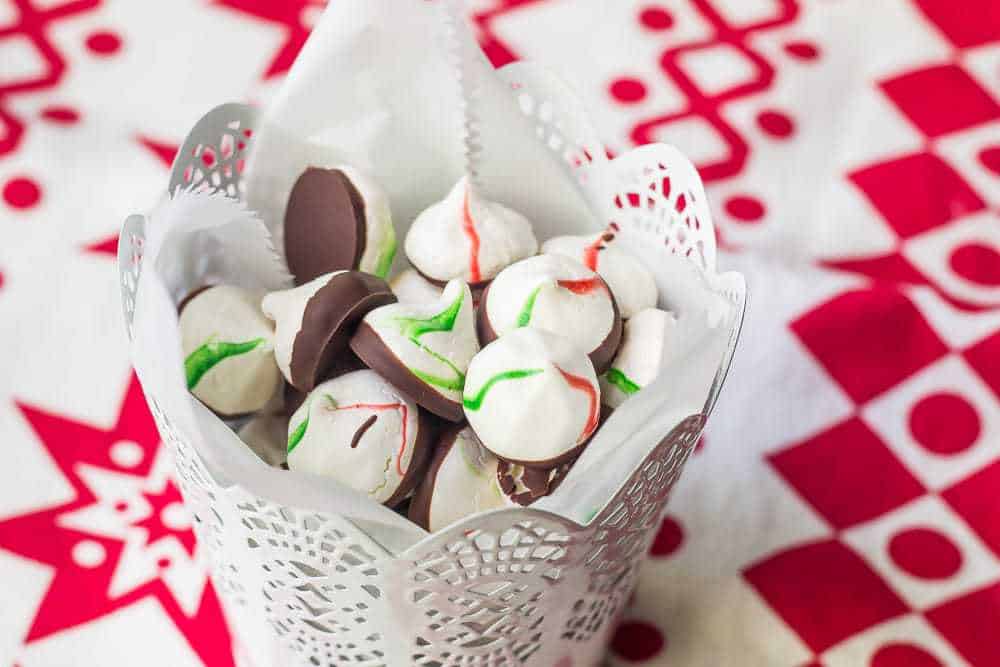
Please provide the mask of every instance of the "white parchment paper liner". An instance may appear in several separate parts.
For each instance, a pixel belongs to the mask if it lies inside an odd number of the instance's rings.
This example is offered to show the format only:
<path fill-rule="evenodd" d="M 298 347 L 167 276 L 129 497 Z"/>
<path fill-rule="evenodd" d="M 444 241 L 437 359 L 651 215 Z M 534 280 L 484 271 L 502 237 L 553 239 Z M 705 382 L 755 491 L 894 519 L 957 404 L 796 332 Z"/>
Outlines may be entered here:
<path fill-rule="evenodd" d="M 602 152 L 587 151 L 592 163 L 575 173 L 567 167 L 564 154 L 541 141 L 542 123 L 561 112 L 563 140 L 582 146 L 594 137 L 564 89 L 547 83 L 548 77 L 523 63 L 495 73 L 463 24 L 455 22 L 453 9 L 415 0 L 339 0 L 328 7 L 278 95 L 255 128 L 255 144 L 244 184 L 248 207 L 219 195 L 179 193 L 159 207 L 150 220 L 134 319 L 133 359 L 147 394 L 182 436 L 192 443 L 216 479 L 285 505 L 341 516 L 355 523 L 391 553 L 399 553 L 428 533 L 361 494 L 328 479 L 269 468 L 242 444 L 232 430 L 186 392 L 175 303 L 191 290 L 210 281 L 274 290 L 289 282 L 280 254 L 283 210 L 291 185 L 305 167 L 350 163 L 371 173 L 388 193 L 400 241 L 417 212 L 443 197 L 459 177 L 471 173 L 484 194 L 528 215 L 540 241 L 562 234 L 594 233 L 615 215 L 609 195 L 633 160 L 632 153 L 609 163 Z M 558 491 L 536 505 L 584 524 L 605 504 L 648 453 L 682 418 L 702 412 L 739 314 L 737 303 L 719 296 L 714 273 L 714 244 L 698 256 L 712 258 L 705 271 L 656 242 L 664 211 L 650 211 L 648 225 L 623 230 L 619 237 L 655 275 L 664 295 L 660 305 L 677 311 L 684 334 L 685 350 L 669 350 L 668 366 L 658 381 L 628 401 L 607 421 Z M 702 222 L 712 231 L 704 194 L 694 169 L 679 153 L 656 153 L 676 163 L 676 187 L 686 187 L 701 210 Z M 525 113 L 525 94 L 542 92 L 554 108 L 535 117 Z"/>

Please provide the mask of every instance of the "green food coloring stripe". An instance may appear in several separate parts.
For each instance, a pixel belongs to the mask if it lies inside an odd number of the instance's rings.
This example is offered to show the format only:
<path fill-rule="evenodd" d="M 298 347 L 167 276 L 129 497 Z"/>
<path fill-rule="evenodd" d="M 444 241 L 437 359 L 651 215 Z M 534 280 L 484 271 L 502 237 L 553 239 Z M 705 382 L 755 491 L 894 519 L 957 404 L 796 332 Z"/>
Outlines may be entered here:
<path fill-rule="evenodd" d="M 488 392 L 498 383 L 504 381 L 526 378 L 543 372 L 543 369 L 520 369 L 500 373 L 492 377 L 482 386 L 477 394 L 473 398 L 463 397 L 463 404 L 465 408 L 474 411 L 479 410 Z"/>
<path fill-rule="evenodd" d="M 426 333 L 452 331 L 464 300 L 465 292 L 463 289 L 454 301 L 443 311 L 429 318 L 396 318 L 401 326 L 401 333 L 423 351 L 449 367 L 455 373 L 455 378 L 443 378 L 411 368 L 411 372 L 426 383 L 449 390 L 461 391 L 464 387 L 465 375 L 448 359 L 432 350 L 420 341 L 420 337 Z"/>
<path fill-rule="evenodd" d="M 641 387 L 629 378 L 621 371 L 615 368 L 611 368 L 606 372 L 605 377 L 608 382 L 619 389 L 625 394 L 630 395 L 639 391 Z"/>
<path fill-rule="evenodd" d="M 258 338 L 253 340 L 241 343 L 221 342 L 206 342 L 193 351 L 185 360 L 184 364 L 188 389 L 193 389 L 207 372 L 224 359 L 246 353 L 254 349 L 264 342 L 264 338 Z"/>
<path fill-rule="evenodd" d="M 290 454 L 303 438 L 308 427 L 309 421 L 309 411 L 307 407 L 305 419 L 301 422 L 289 436 L 288 438 L 287 453 Z"/>
<path fill-rule="evenodd" d="M 524 327 L 528 325 L 531 319 L 534 305 L 537 297 L 543 286 L 541 285 L 533 290 L 520 311 L 517 318 L 517 327 Z"/>
<path fill-rule="evenodd" d="M 397 249 L 397 238 L 393 227 L 390 223 L 386 242 L 386 246 L 379 256 L 375 270 L 375 275 L 380 278 L 386 278 L 391 268 Z"/>

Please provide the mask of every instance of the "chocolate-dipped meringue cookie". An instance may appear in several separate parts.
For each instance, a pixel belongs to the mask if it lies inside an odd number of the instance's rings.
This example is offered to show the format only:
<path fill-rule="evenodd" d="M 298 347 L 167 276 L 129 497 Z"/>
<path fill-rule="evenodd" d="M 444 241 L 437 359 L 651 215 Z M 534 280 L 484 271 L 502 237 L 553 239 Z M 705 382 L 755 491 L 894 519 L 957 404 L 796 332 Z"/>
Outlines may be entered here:
<path fill-rule="evenodd" d="M 433 438 L 431 422 L 417 407 L 374 371 L 362 370 L 346 374 L 318 385 L 291 418 L 288 425 L 287 459 L 290 470 L 328 476 L 371 497 L 375 501 L 391 507 L 403 500 L 422 477 L 430 454 Z"/>
<path fill-rule="evenodd" d="M 459 421 L 463 418 L 462 391 L 469 362 L 480 349 L 475 330 L 471 290 L 460 279 L 448 282 L 438 300 L 427 303 L 395 303 L 372 310 L 364 318 L 350 342 L 351 348 L 364 363 L 387 379 L 409 398 L 436 415 L 451 421 Z"/>
<path fill-rule="evenodd" d="M 341 271 L 324 275 L 296 288 L 269 293 L 262 299 L 263 312 L 274 321 L 276 326 L 274 353 L 278 366 L 288 382 L 300 391 L 309 392 L 321 379 L 346 348 L 354 326 L 368 311 L 396 300 L 386 282 L 372 275 L 356 271 Z"/>
<path fill-rule="evenodd" d="M 610 230 L 601 234 L 585 236 L 564 236 L 553 238 L 545 242 L 542 247 L 542 253 L 567 256 L 580 261 L 591 270 L 595 271 L 605 280 L 614 296 L 623 319 L 630 318 L 642 309 L 656 307 L 658 299 L 658 290 L 652 273 L 634 256 L 614 242 L 614 231 Z"/>
<path fill-rule="evenodd" d="M 577 261 L 561 255 L 539 255 L 518 262 L 503 270 L 494 280 L 484 294 L 477 316 L 477 328 L 482 345 L 524 327 L 543 329 L 563 336 L 589 355 L 598 373 L 603 372 L 610 364 L 620 344 L 622 323 L 615 301 L 607 285 L 600 276 Z"/>
<path fill-rule="evenodd" d="M 463 398 L 466 417 L 483 445 L 501 459 L 533 467 L 552 468 L 575 457 L 597 427 L 600 419 L 600 389 L 594 369 L 588 357 L 566 338 L 547 331 L 528 327 L 517 329 L 486 346 L 473 359 L 469 366 Z"/>
<path fill-rule="evenodd" d="M 498 483 L 501 491 L 510 502 L 522 506 L 526 506 L 553 492 L 569 471 L 572 462 L 564 463 L 554 468 L 541 468 L 527 467 L 519 464 L 502 461 L 498 464 L 497 473 Z"/>
<path fill-rule="evenodd" d="M 468 425 L 455 425 L 448 429 L 438 442 L 428 471 L 413 497 L 408 515 L 411 521 L 433 532 L 473 514 L 506 506 L 510 504 L 501 491 L 498 482 L 498 459 L 481 445 Z"/>
<path fill-rule="evenodd" d="M 414 269 L 406 269 L 390 281 L 390 287 L 400 303 L 425 303 L 438 300 L 443 292 L 442 287 L 430 282 Z"/>
<path fill-rule="evenodd" d="M 657 378 L 664 363 L 665 349 L 676 345 L 677 320 L 673 314 L 656 308 L 649 308 L 638 312 L 629 320 L 625 322 L 622 345 L 610 368 L 600 378 L 603 403 L 612 408 L 617 408 L 629 397 L 639 391 Z"/>
<path fill-rule="evenodd" d="M 264 462 L 273 467 L 282 467 L 287 461 L 287 440 L 288 418 L 281 414 L 259 414 L 242 426 L 237 432 L 242 441 Z"/>
<path fill-rule="evenodd" d="M 309 168 L 302 173 L 292 188 L 285 212 L 284 229 L 284 246 L 289 268 L 295 277 L 297 285 L 301 285 L 321 275 L 340 270 L 357 270 L 385 278 L 389 272 L 398 246 L 387 196 L 372 179 L 353 168 L 343 165 L 331 169 Z"/>
<path fill-rule="evenodd" d="M 518 260 L 536 254 L 538 246 L 531 224 L 524 216 L 498 203 L 487 201 L 477 194 L 464 177 L 454 187 L 444 200 L 433 205 L 421 213 L 413 222 L 405 240 L 405 251 L 412 265 L 431 281 L 443 284 L 457 278 L 465 281 L 474 289 L 486 283 L 505 267 Z"/>
<path fill-rule="evenodd" d="M 252 413 L 264 407 L 280 387 L 281 377 L 272 352 L 274 341 L 274 328 L 260 309 L 260 294 L 232 286 L 221 285 L 198 290 L 181 303 L 179 322 L 186 379 L 189 390 L 208 407 L 219 415 L 230 417 Z"/>

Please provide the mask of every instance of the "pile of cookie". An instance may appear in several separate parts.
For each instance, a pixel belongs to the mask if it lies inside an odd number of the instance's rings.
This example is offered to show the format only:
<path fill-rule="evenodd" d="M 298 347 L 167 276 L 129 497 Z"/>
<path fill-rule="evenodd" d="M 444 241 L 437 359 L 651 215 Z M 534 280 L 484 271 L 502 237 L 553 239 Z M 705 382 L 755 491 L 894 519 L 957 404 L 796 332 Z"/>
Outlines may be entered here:
<path fill-rule="evenodd" d="M 556 237 L 539 246 L 530 221 L 516 211 L 482 197 L 466 179 L 413 220 L 403 244 L 411 267 L 387 282 L 398 246 L 388 199 L 377 184 L 356 169 L 344 166 L 329 169 L 309 168 L 298 177 L 288 199 L 284 222 L 284 251 L 296 287 L 263 295 L 225 284 L 199 288 L 180 303 L 179 317 L 188 389 L 223 419 L 242 419 L 241 438 L 269 465 L 330 477 L 403 514 L 433 532 L 473 513 L 511 505 L 528 505 L 555 489 L 609 413 L 656 378 L 677 323 L 673 315 L 657 308 L 658 292 L 653 275 L 615 241 L 615 225 L 598 235 Z"/>

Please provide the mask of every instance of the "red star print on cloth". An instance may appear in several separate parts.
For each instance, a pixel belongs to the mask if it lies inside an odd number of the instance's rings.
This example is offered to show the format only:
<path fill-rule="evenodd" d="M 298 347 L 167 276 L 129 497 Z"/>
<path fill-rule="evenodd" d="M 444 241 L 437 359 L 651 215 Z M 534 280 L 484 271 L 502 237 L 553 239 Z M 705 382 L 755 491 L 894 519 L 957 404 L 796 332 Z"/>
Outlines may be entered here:
<path fill-rule="evenodd" d="M 234 665 L 229 631 L 219 600 L 201 564 L 194 559 L 195 539 L 177 488 L 169 476 L 171 468 L 136 378 L 132 377 L 116 424 L 107 431 L 22 404 L 17 405 L 76 494 L 72 501 L 0 521 L 0 548 L 53 567 L 54 575 L 24 641 L 28 643 L 94 620 L 150 597 L 156 600 L 206 666 Z"/>
<path fill-rule="evenodd" d="M 270 0 L 215 0 L 215 4 L 250 15 L 264 21 L 281 24 L 286 28 L 287 38 L 283 46 L 274 57 L 264 75 L 266 79 L 286 73 L 291 66 L 307 38 L 312 26 L 312 22 L 317 18 L 325 4 L 325 0 L 287 0 L 283 2 L 274 2 Z"/>

